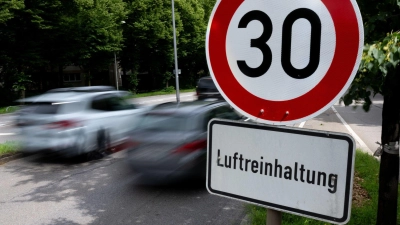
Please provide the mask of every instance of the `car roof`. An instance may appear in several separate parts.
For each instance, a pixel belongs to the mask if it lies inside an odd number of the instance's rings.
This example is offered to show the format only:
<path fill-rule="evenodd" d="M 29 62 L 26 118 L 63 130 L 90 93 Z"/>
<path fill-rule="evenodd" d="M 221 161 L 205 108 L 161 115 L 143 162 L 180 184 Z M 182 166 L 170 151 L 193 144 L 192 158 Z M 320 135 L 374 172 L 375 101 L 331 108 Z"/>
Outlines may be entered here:
<path fill-rule="evenodd" d="M 222 100 L 214 101 L 202 101 L 198 100 L 200 101 L 182 102 L 179 103 L 175 102 L 171 102 L 159 104 L 152 108 L 153 109 L 146 114 L 160 114 L 173 115 L 171 114 L 178 115 L 191 115 L 201 113 L 207 110 L 208 109 L 220 106 L 226 105 L 228 106 L 227 102 Z"/>
<path fill-rule="evenodd" d="M 205 77 L 203 77 L 198 80 L 198 86 L 211 87 L 215 88 L 215 84 L 213 79 L 209 76 Z"/>
<path fill-rule="evenodd" d="M 128 92 L 112 90 L 111 88 L 105 88 L 109 86 L 94 86 L 92 87 L 87 87 L 67 88 L 63 88 L 53 89 L 41 95 L 36 96 L 19 100 L 17 101 L 24 102 L 60 102 L 77 101 L 81 101 L 98 95 L 107 94 L 118 94 L 123 95 Z"/>
<path fill-rule="evenodd" d="M 47 93 L 62 92 L 98 92 L 111 91 L 115 91 L 115 88 L 111 86 L 81 86 L 83 87 L 78 87 L 60 88 L 52 89 L 48 91 L 47 92 Z"/>

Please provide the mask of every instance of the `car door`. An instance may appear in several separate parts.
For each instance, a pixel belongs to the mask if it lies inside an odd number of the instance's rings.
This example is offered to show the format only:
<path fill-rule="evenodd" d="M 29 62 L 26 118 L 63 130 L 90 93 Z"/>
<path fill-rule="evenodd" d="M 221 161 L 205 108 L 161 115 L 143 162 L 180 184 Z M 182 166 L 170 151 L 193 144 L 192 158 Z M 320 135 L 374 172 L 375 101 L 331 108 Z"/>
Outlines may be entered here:
<path fill-rule="evenodd" d="M 98 141 L 99 137 L 103 136 L 109 138 L 109 134 L 113 132 L 111 131 L 112 125 L 112 113 L 109 106 L 108 101 L 110 94 L 100 94 L 102 95 L 97 95 L 91 98 L 89 102 L 89 110 L 85 113 L 87 114 L 86 119 L 87 137 L 85 138 L 89 139 L 89 149 L 92 150 L 97 149 Z"/>
<path fill-rule="evenodd" d="M 122 97 L 117 94 L 114 95 L 107 97 L 107 100 L 112 118 L 112 122 L 110 126 L 110 138 L 114 146 L 115 145 L 119 145 L 124 143 L 128 137 L 128 133 L 134 129 L 137 126 L 139 114 L 144 110 L 142 109 L 137 109 L 134 105 L 130 104 Z"/>

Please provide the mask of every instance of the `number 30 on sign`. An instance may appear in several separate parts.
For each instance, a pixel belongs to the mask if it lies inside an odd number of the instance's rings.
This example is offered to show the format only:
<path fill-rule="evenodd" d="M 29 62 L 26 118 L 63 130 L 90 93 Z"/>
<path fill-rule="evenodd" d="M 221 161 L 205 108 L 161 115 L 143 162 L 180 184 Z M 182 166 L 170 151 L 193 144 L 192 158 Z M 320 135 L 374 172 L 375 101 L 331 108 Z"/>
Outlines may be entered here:
<path fill-rule="evenodd" d="M 210 18 L 207 33 L 206 50 L 209 69 L 218 89 L 224 97 L 236 110 L 253 119 L 270 124 L 291 124 L 312 118 L 323 112 L 337 101 L 344 93 L 351 83 L 357 71 L 361 56 L 363 43 L 363 31 L 361 15 L 355 0 L 219 0 L 216 4 Z"/>

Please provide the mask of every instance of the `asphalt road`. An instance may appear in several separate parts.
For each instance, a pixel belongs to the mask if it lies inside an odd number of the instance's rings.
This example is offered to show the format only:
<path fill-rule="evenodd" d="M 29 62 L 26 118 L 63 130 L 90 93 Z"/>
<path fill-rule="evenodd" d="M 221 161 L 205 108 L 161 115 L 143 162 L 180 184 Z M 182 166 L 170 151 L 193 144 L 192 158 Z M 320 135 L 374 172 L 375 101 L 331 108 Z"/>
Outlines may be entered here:
<path fill-rule="evenodd" d="M 124 156 L 125 152 L 121 151 L 100 160 L 88 162 L 79 162 L 35 155 L 22 159 L 10 162 L 0 167 L 0 186 L 2 190 L 0 194 L 0 224 L 4 225 L 23 224 L 31 225 L 48 224 L 182 224 L 240 224 L 245 215 L 244 212 L 243 203 L 228 199 L 208 194 L 205 188 L 205 182 L 190 183 L 173 186 L 158 187 L 142 186 L 136 182 L 136 176 L 130 170 Z"/>
<path fill-rule="evenodd" d="M 0 165 L 0 225 L 18 224 L 145 224 L 245 224 L 245 214 L 244 203 L 209 194 L 206 190 L 204 181 L 193 182 L 172 186 L 144 186 L 139 183 L 137 177 L 129 168 L 124 156 L 125 152 L 121 151 L 99 160 L 87 162 L 82 161 L 64 160 L 58 158 L 33 155 Z M 374 142 L 380 140 L 380 118 L 382 110 L 382 101 L 378 95 L 369 113 L 362 112 L 361 106 L 355 109 L 337 104 L 314 119 L 292 126 L 321 130 L 325 130 L 349 133 L 358 137 L 357 146 L 368 152 L 374 151 L 377 146 Z M 2 115 L 0 119 L 0 134 L 10 134 L 0 136 L 0 142 L 19 138 L 14 133 L 11 115 Z M 176 100 L 174 94 L 165 96 L 149 97 L 131 100 L 137 104 L 146 105 Z M 194 99 L 193 93 L 182 93 L 180 101 L 189 101 Z"/>
<path fill-rule="evenodd" d="M 0 165 L 0 188 L 0 225 L 28 224 L 26 225 L 50 224 L 200 224 L 242 224 L 245 218 L 244 203 L 209 194 L 205 187 L 205 180 L 199 181 L 191 181 L 171 186 L 146 186 L 138 182 L 137 176 L 131 171 L 125 157 L 125 152 L 121 151 L 96 161 L 82 161 L 61 159 L 53 156 L 33 155 Z M 147 105 L 176 100 L 174 95 L 158 96 L 131 100 L 137 104 Z M 3 135 L 3 140 L 18 139 L 18 135 L 11 135 L 15 131 L 12 122 L 12 116 L 8 115 L 0 118 L 3 124 L 6 124 L 1 131 L 10 135 Z M 189 101 L 195 98 L 193 93 L 186 94 L 181 95 L 181 101 Z"/>
<path fill-rule="evenodd" d="M 377 95 L 372 100 L 372 104 L 368 113 L 362 109 L 362 104 L 355 104 L 348 106 L 344 106 L 344 104 L 337 103 L 323 113 L 309 121 L 304 121 L 303 127 L 305 128 L 328 131 L 333 131 L 347 133 L 353 136 L 356 141 L 357 147 L 368 153 L 373 153 L 380 146 L 375 142 L 380 142 L 381 134 L 382 113 L 383 101 L 383 96 Z M 297 124 L 294 126 L 298 126 L 301 124 Z"/>

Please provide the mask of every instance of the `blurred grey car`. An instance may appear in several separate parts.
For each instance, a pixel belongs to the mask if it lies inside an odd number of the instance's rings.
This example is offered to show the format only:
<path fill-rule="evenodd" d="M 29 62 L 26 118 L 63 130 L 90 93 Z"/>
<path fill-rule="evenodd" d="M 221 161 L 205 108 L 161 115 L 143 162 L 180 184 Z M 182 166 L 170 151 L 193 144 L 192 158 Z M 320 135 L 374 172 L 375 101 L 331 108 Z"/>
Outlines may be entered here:
<path fill-rule="evenodd" d="M 99 157 L 104 154 L 106 150 L 123 147 L 128 139 L 128 135 L 137 123 L 138 114 L 146 110 L 143 108 L 137 108 L 135 105 L 127 103 L 124 98 L 128 93 L 116 90 L 112 87 L 102 86 L 94 86 L 90 87 L 64 88 L 51 90 L 41 95 L 21 100 L 27 105 L 17 113 L 16 120 L 16 125 L 18 126 L 22 144 L 21 151 L 28 153 L 45 152 L 58 153 L 60 156 L 71 157 L 84 154 Z"/>
<path fill-rule="evenodd" d="M 210 76 L 206 76 L 208 77 L 203 77 L 198 80 L 196 88 L 196 94 L 198 98 L 198 100 L 210 99 L 218 99 L 223 100 L 223 98 L 219 91 L 218 90 L 214 82 Z"/>
<path fill-rule="evenodd" d="M 143 115 L 137 128 L 131 134 L 131 139 L 134 144 L 128 151 L 128 161 L 131 167 L 139 176 L 141 181 L 153 183 L 168 183 L 186 179 L 187 178 L 204 178 L 206 174 L 207 125 L 212 118 L 221 118 L 234 120 L 238 120 L 242 118 L 224 101 L 192 101 L 194 102 L 170 103 L 165 103 L 157 106 Z"/>

